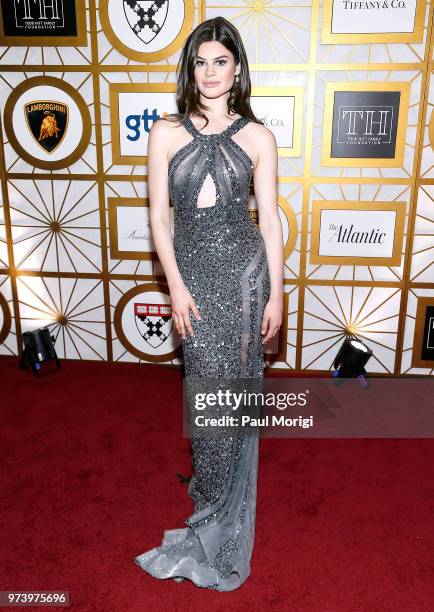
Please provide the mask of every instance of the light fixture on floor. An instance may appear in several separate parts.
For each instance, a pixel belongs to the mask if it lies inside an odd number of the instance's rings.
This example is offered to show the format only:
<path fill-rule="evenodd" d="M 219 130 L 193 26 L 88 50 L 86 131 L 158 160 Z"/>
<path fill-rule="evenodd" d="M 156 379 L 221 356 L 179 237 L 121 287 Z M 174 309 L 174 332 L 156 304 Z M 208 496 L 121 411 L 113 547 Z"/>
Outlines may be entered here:
<path fill-rule="evenodd" d="M 336 356 L 333 364 L 334 370 L 332 374 L 336 384 L 342 384 L 343 381 L 338 379 L 351 378 L 357 377 L 361 384 L 364 388 L 368 387 L 367 373 L 364 367 L 374 352 L 355 336 L 347 336 L 340 348 Z"/>
<path fill-rule="evenodd" d="M 41 363 L 54 359 L 58 370 L 60 367 L 60 361 L 57 356 L 54 345 L 55 339 L 50 333 L 49 328 L 45 327 L 23 333 L 24 348 L 19 365 L 20 369 L 24 369 L 30 365 L 35 375 L 39 377 L 39 372 L 41 368 Z"/>

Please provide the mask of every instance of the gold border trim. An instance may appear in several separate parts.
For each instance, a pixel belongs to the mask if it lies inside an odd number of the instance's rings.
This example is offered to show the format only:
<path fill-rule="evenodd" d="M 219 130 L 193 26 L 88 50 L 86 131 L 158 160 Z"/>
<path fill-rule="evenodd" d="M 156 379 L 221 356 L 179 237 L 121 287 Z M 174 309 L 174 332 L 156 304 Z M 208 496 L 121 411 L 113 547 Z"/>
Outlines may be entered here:
<path fill-rule="evenodd" d="M 176 93 L 176 85 L 168 83 L 151 84 L 147 83 L 110 83 L 109 88 L 110 121 L 111 127 L 111 134 L 112 164 L 125 165 L 134 165 L 143 164 L 147 165 L 148 155 L 139 156 L 121 155 L 120 131 L 119 108 L 119 93 Z"/>
<path fill-rule="evenodd" d="M 410 367 L 423 368 L 434 368 L 434 360 L 424 360 L 419 357 L 421 355 L 426 307 L 429 305 L 434 305 L 434 295 L 432 296 L 417 297 L 417 306 L 413 339 L 413 346 L 411 363 Z"/>
<path fill-rule="evenodd" d="M 8 336 L 11 330 L 12 319 L 10 310 L 6 299 L 0 291 L 0 307 L 3 313 L 3 319 L 4 317 L 3 325 L 0 330 L 0 345 L 4 342 Z"/>
<path fill-rule="evenodd" d="M 132 60 L 142 62 L 156 62 L 166 59 L 175 53 L 181 47 L 192 28 L 194 21 L 194 12 L 195 14 L 194 0 L 183 0 L 185 9 L 184 21 L 179 33 L 171 43 L 159 51 L 153 52 L 142 52 L 133 50 L 124 44 L 115 34 L 111 26 L 108 9 L 109 0 L 100 0 L 99 5 L 99 14 L 101 25 L 105 35 L 112 46 L 122 55 Z"/>
<path fill-rule="evenodd" d="M 113 322 L 117 337 L 123 346 L 133 355 L 143 360 L 158 363 L 169 361 L 180 357 L 181 342 L 175 350 L 163 355 L 155 355 L 142 352 L 129 342 L 124 333 L 121 322 L 123 311 L 128 301 L 136 295 L 146 292 L 154 291 L 164 293 L 170 297 L 170 294 L 164 285 L 159 283 L 149 282 L 151 283 L 141 284 L 130 289 L 120 298 L 115 308 Z M 174 326 L 175 334 L 177 328 Z"/>
<path fill-rule="evenodd" d="M 75 0 L 75 8 L 77 32 L 77 36 L 60 36 L 56 37 L 42 36 L 37 37 L 15 36 L 4 35 L 2 12 L 0 9 L 0 46 L 23 47 L 52 46 L 61 47 L 87 47 L 86 8 L 85 0 Z M 66 3 L 71 0 L 65 0 Z"/>
<path fill-rule="evenodd" d="M 287 220 L 288 226 L 288 238 L 284 247 L 284 261 L 286 262 L 289 257 L 293 251 L 296 245 L 299 233 L 298 224 L 296 214 L 287 199 L 280 194 L 278 194 L 278 205 L 282 210 Z"/>
<path fill-rule="evenodd" d="M 302 86 L 252 86 L 252 92 L 251 97 L 259 96 L 272 97 L 294 97 L 293 133 L 293 147 L 278 147 L 278 155 L 284 157 L 301 157 L 302 153 L 302 131 L 303 123 L 304 101 L 305 88 Z"/>
<path fill-rule="evenodd" d="M 311 240 L 309 264 L 355 265 L 376 266 L 401 266 L 402 254 L 404 235 L 404 227 L 407 202 L 403 201 L 391 202 L 351 201 L 347 200 L 340 202 L 325 200 L 312 200 L 311 235 Z M 345 210 L 392 211 L 396 212 L 395 228 L 392 257 L 360 257 L 338 256 L 323 256 L 319 255 L 319 242 L 321 222 L 321 212 L 328 209 L 337 210 Z"/>
<path fill-rule="evenodd" d="M 408 117 L 411 82 L 350 82 L 330 82 L 326 82 L 323 127 L 322 157 L 321 166 L 346 167 L 353 167 L 357 168 L 366 167 L 402 167 L 404 160 L 405 141 L 408 124 Z M 400 99 L 396 141 L 395 158 L 363 158 L 331 157 L 331 149 L 334 105 L 334 95 L 336 91 L 358 91 L 363 92 L 376 91 L 380 92 L 400 90 Z"/>
<path fill-rule="evenodd" d="M 130 260 L 151 260 L 158 261 L 158 254 L 154 251 L 147 251 L 143 252 L 133 251 L 125 251 L 119 250 L 118 241 L 117 210 L 120 207 L 132 207 L 149 208 L 149 202 L 148 198 L 136 198 L 108 197 L 109 236 L 110 240 L 110 255 L 111 259 Z"/>
<path fill-rule="evenodd" d="M 363 34 L 359 33 L 350 33 L 342 34 L 332 33 L 332 24 L 334 0 L 323 0 L 323 12 L 321 36 L 321 44 L 346 44 L 351 43 L 355 44 L 374 43 L 382 44 L 387 43 L 420 43 L 423 41 L 425 16 L 426 12 L 427 0 L 416 0 L 416 6 L 414 26 L 413 32 L 398 33 L 394 32 L 368 33 Z"/>
<path fill-rule="evenodd" d="M 92 126 L 92 122 L 89 110 L 84 100 L 77 90 L 68 83 L 63 80 L 56 77 L 46 76 L 37 76 L 22 81 L 12 92 L 7 99 L 4 110 L 4 123 L 5 131 L 11 145 L 17 154 L 24 160 L 33 166 L 42 169 L 51 170 L 64 168 L 70 165 L 79 159 L 87 148 L 90 142 Z M 81 113 L 83 125 L 83 132 L 79 143 L 74 151 L 66 157 L 55 161 L 49 160 L 43 160 L 34 157 L 27 152 L 18 140 L 12 125 L 12 117 L 15 106 L 20 96 L 25 92 L 34 87 L 42 85 L 57 87 L 69 95 L 76 103 Z"/>

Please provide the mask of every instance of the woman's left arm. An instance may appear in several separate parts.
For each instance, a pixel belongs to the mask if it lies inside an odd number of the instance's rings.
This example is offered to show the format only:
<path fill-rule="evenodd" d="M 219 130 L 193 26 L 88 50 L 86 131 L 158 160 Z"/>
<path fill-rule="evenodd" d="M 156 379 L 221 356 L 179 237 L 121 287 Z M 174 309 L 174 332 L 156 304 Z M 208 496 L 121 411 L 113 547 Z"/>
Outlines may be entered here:
<path fill-rule="evenodd" d="M 265 308 L 261 331 L 264 336 L 263 341 L 265 343 L 276 334 L 282 324 L 283 304 L 283 276 L 284 256 L 283 231 L 278 210 L 277 197 L 277 180 L 278 158 L 277 145 L 273 132 L 264 126 L 258 126 L 262 133 L 258 141 L 257 163 L 253 177 L 255 194 L 259 215 L 259 229 L 264 239 L 267 255 L 270 279 L 270 296 Z"/>

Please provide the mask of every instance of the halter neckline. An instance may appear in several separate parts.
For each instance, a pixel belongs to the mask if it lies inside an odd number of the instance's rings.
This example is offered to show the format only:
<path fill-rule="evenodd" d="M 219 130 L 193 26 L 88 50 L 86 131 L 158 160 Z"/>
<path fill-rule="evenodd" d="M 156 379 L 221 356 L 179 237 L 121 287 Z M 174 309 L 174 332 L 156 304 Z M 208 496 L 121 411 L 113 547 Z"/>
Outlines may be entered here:
<path fill-rule="evenodd" d="M 241 116 L 236 119 L 230 124 L 222 131 L 218 133 L 206 134 L 202 133 L 194 124 L 190 118 L 189 115 L 186 119 L 186 121 L 197 134 L 201 136 L 211 136 L 215 137 L 224 135 L 225 134 L 239 122 L 243 120 L 246 120 L 244 119 L 246 118 Z"/>

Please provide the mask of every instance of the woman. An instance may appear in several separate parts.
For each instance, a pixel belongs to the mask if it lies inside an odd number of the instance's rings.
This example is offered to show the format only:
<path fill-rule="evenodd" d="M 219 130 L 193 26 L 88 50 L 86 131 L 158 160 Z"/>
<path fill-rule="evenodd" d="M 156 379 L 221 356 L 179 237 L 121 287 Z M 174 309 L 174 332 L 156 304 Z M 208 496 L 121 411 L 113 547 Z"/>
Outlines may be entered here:
<path fill-rule="evenodd" d="M 239 33 L 227 19 L 218 17 L 201 23 L 188 37 L 181 54 L 177 82 L 177 114 L 155 122 L 150 131 L 148 146 L 148 172 L 151 224 L 154 243 L 168 282 L 175 325 L 182 338 L 186 385 L 200 379 L 263 381 L 263 345 L 275 335 L 282 323 L 283 273 L 283 248 L 282 229 L 276 202 L 277 147 L 273 133 L 256 119 L 250 107 L 250 80 L 246 55 Z M 198 586 L 227 592 L 237 588 L 248 578 L 254 539 L 258 451 L 258 433 L 231 432 L 226 435 L 191 436 L 193 472 L 188 491 L 194 502 L 194 512 L 185 523 L 187 528 L 166 530 L 161 545 L 134 558 L 139 566 L 157 578 L 173 578 L 177 583 L 187 578 Z M 259 210 L 259 230 L 248 214 L 247 204 L 252 176 Z M 174 236 L 172 244 L 169 212 L 169 195 L 174 206 Z"/>

